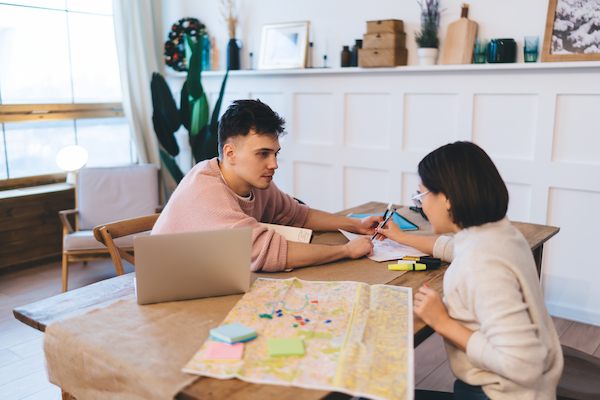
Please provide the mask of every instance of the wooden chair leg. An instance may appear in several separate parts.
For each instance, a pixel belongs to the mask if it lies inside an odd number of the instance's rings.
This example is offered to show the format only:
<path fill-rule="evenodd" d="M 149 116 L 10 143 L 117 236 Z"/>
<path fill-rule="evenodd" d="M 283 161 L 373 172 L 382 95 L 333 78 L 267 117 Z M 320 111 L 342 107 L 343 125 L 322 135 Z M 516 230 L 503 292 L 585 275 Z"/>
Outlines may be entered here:
<path fill-rule="evenodd" d="M 62 291 L 63 293 L 67 291 L 68 281 L 68 260 L 67 255 L 63 253 L 62 264 Z"/>

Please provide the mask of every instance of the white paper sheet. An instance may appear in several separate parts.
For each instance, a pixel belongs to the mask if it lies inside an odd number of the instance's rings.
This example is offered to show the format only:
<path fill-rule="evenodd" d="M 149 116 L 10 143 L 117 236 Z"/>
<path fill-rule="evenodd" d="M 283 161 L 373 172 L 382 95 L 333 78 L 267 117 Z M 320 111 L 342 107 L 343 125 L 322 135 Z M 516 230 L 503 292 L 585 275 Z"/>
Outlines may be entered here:
<path fill-rule="evenodd" d="M 374 240 L 374 254 L 368 258 L 375 261 L 380 262 L 400 259 L 405 256 L 427 256 L 427 254 L 408 246 L 401 245 L 396 242 L 386 238 L 384 241 Z M 338 230 L 349 240 L 352 240 L 358 237 L 365 236 L 371 237 L 373 235 L 363 235 L 351 233 L 341 229 Z"/>

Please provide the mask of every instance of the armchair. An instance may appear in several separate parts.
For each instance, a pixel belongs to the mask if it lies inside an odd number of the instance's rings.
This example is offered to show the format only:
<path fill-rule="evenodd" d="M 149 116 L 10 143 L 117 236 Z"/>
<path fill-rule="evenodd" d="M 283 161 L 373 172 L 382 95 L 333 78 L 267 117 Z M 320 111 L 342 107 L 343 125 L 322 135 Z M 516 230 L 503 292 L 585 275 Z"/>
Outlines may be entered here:
<path fill-rule="evenodd" d="M 76 186 L 76 209 L 58 212 L 64 227 L 63 228 L 62 290 L 67 292 L 68 282 L 68 262 L 94 260 L 110 258 L 109 249 L 94 238 L 93 227 L 114 221 L 123 220 L 153 214 L 159 211 L 160 198 L 159 191 L 159 175 L 156 166 L 149 164 L 135 164 L 121 167 L 101 168 L 85 168 L 79 171 Z M 122 250 L 133 252 L 133 237 L 122 237 L 114 241 Z M 73 227 L 68 219 L 69 215 L 75 215 L 75 226 Z M 116 270 L 119 275 L 124 272 Z"/>

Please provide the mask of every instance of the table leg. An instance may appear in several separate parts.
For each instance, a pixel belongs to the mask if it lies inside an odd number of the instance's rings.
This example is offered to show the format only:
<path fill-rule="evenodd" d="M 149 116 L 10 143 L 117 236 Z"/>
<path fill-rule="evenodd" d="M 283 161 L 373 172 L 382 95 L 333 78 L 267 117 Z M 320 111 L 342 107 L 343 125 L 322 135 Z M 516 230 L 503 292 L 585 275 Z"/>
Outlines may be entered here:
<path fill-rule="evenodd" d="M 532 251 L 536 265 L 537 272 L 538 274 L 538 278 L 542 279 L 541 278 L 542 261 L 543 249 L 543 244 L 540 245 L 540 246 L 533 250 Z"/>

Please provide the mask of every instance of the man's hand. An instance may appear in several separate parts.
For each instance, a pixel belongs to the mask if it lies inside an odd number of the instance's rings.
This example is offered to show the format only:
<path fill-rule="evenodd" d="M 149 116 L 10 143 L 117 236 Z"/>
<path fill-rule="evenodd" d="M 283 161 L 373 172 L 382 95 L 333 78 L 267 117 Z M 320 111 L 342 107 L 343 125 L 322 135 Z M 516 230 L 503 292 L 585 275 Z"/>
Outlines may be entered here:
<path fill-rule="evenodd" d="M 365 234 L 372 235 L 375 233 L 375 229 L 383 220 L 383 216 L 368 216 L 370 217 L 365 217 L 359 220 L 354 218 L 357 222 L 356 232 L 361 234 Z"/>
<path fill-rule="evenodd" d="M 438 293 L 430 288 L 425 283 L 415 295 L 413 310 L 424 322 L 436 331 L 444 324 L 450 320 L 450 318 L 446 308 L 441 298 Z"/>
<path fill-rule="evenodd" d="M 365 255 L 370 256 L 373 254 L 373 248 L 374 246 L 372 242 L 369 237 L 358 237 L 345 245 L 349 253 L 347 258 L 355 259 L 359 258 Z"/>

